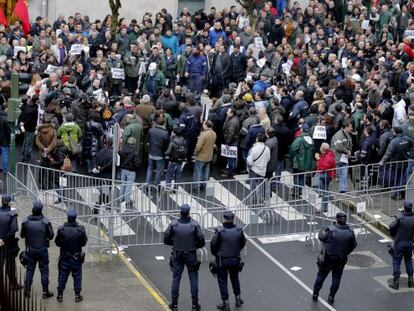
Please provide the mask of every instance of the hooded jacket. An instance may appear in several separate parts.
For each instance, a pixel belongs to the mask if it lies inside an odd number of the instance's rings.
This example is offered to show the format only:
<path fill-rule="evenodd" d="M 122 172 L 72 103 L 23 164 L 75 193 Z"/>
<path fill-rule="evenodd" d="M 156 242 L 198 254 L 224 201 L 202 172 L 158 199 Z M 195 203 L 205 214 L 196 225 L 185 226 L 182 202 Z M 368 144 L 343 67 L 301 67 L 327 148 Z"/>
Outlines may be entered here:
<path fill-rule="evenodd" d="M 57 136 L 56 131 L 52 124 L 48 123 L 46 123 L 37 127 L 37 133 L 35 142 L 41 153 L 43 153 L 43 151 L 46 147 L 49 151 L 49 152 L 53 150 L 57 143 Z"/>
<path fill-rule="evenodd" d="M 58 137 L 60 137 L 67 148 L 71 149 L 71 146 L 70 141 L 77 143 L 79 142 L 82 136 L 82 134 L 81 130 L 79 126 L 73 122 L 68 122 L 61 125 L 58 130 Z"/>
<path fill-rule="evenodd" d="M 315 148 L 312 137 L 306 132 L 302 132 L 293 142 L 290 148 L 289 153 L 290 159 L 292 163 L 292 168 L 302 171 L 310 171 L 315 169 L 316 165 L 314 157 L 315 153 Z"/>

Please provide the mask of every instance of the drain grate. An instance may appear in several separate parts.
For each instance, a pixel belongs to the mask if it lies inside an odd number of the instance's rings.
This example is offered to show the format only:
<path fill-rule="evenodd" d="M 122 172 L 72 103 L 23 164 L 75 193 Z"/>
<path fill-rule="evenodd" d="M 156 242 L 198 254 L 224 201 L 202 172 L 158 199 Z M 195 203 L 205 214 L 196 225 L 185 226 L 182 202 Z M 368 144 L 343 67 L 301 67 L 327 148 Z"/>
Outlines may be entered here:
<path fill-rule="evenodd" d="M 376 259 L 368 255 L 355 253 L 349 255 L 347 265 L 352 266 L 350 267 L 365 268 L 369 268 L 375 265 L 376 265 L 377 261 Z"/>

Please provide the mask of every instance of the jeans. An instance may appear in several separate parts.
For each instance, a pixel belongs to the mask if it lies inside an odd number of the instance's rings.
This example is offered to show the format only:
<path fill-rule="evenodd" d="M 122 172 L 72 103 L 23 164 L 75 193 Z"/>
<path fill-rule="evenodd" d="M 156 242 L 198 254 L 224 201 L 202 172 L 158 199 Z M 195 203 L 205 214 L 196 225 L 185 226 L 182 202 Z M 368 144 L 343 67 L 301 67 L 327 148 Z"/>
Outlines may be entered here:
<path fill-rule="evenodd" d="M 342 193 L 346 192 L 347 190 L 347 186 L 348 168 L 348 164 L 342 163 L 341 162 L 336 164 L 337 166 L 338 171 L 337 171 L 339 186 L 339 192 Z"/>
<path fill-rule="evenodd" d="M 229 299 L 228 286 L 228 275 L 230 276 L 231 284 L 232 282 L 233 292 L 235 296 L 239 296 L 241 292 L 240 286 L 239 275 L 239 271 L 240 259 L 237 257 L 232 257 L 228 258 L 216 258 L 217 274 L 217 278 L 222 301 L 226 301 Z"/>
<path fill-rule="evenodd" d="M 26 162 L 24 163 L 30 162 L 31 158 L 31 155 L 33 150 L 33 146 L 35 138 L 35 133 L 33 132 L 25 132 L 24 135 L 24 139 L 22 149 L 22 154 L 23 158 L 22 162 Z"/>
<path fill-rule="evenodd" d="M 194 170 L 193 181 L 195 184 L 196 182 L 195 187 L 205 187 L 205 183 L 201 184 L 202 185 L 198 184 L 200 181 L 204 182 L 208 181 L 209 177 L 210 166 L 210 162 L 203 162 L 195 160 Z"/>
<path fill-rule="evenodd" d="M 198 271 L 194 271 L 197 263 L 197 256 L 196 251 L 190 252 L 185 252 L 175 251 L 172 255 L 172 266 L 173 276 L 171 293 L 173 301 L 177 301 L 179 296 L 179 291 L 180 283 L 183 271 L 186 265 L 190 282 L 191 292 L 191 296 L 193 300 L 198 299 Z"/>
<path fill-rule="evenodd" d="M 198 74 L 191 74 L 188 81 L 189 83 L 189 87 L 191 91 L 191 92 L 195 92 L 199 94 L 201 94 L 203 90 L 204 86 L 204 77 Z"/>
<path fill-rule="evenodd" d="M 327 173 L 326 172 L 322 172 L 320 173 L 319 174 L 319 189 L 323 191 L 321 191 L 322 195 L 322 206 L 323 212 L 327 212 L 328 208 L 329 197 L 327 193 L 327 192 L 329 189 L 329 185 L 331 181 L 331 179 Z"/>
<path fill-rule="evenodd" d="M 8 173 L 9 169 L 8 168 L 9 155 L 10 147 L 6 146 L 0 146 L 1 152 L 2 162 L 2 169 L 4 174 Z"/>
<path fill-rule="evenodd" d="M 403 256 L 404 258 L 407 274 L 409 276 L 413 276 L 413 266 L 412 261 L 413 245 L 412 241 L 397 241 L 399 242 L 395 242 L 394 254 L 393 259 L 393 274 L 394 278 L 399 278 L 401 273 L 400 271 L 400 267 Z"/>
<path fill-rule="evenodd" d="M 227 158 L 228 170 L 228 175 L 233 176 L 235 175 L 237 166 L 237 159 L 235 158 Z"/>
<path fill-rule="evenodd" d="M 305 184 L 305 176 L 303 171 L 295 169 L 293 169 L 293 174 L 294 172 L 293 179 L 295 187 L 295 192 L 293 192 L 297 195 L 301 195 L 302 194 L 302 190 Z"/>
<path fill-rule="evenodd" d="M 38 262 L 41 276 L 41 281 L 43 292 L 48 292 L 49 278 L 49 262 L 48 249 L 46 248 L 37 249 L 29 248 L 27 255 L 28 255 L 29 259 L 26 272 L 25 279 L 25 288 L 30 289 L 32 285 L 36 266 Z"/>
<path fill-rule="evenodd" d="M 134 171 L 130 171 L 122 168 L 121 173 L 121 182 L 122 180 L 121 189 L 121 194 L 120 192 L 122 202 L 123 201 L 128 202 L 130 201 L 133 183 L 135 182 L 136 172 Z"/>
<path fill-rule="evenodd" d="M 75 295 L 79 295 L 81 291 L 82 287 L 82 263 L 78 260 L 73 258 L 73 256 L 62 257 L 59 261 L 58 266 L 59 270 L 58 283 L 58 294 L 63 295 L 70 273 L 72 275 L 74 283 L 74 289 Z"/>
<path fill-rule="evenodd" d="M 154 160 L 150 158 L 148 160 L 148 165 L 146 179 L 146 183 L 149 184 L 153 184 L 153 173 L 154 169 L 156 169 L 155 176 L 155 185 L 159 185 L 161 181 L 162 176 L 164 167 L 164 159 L 158 160 Z"/>
<path fill-rule="evenodd" d="M 171 185 L 172 180 L 174 180 L 174 189 L 176 189 L 178 188 L 177 184 L 179 183 L 181 179 L 182 167 L 182 162 L 172 162 L 170 161 L 168 165 L 167 171 L 166 182 L 167 187 L 170 187 Z"/>
<path fill-rule="evenodd" d="M 314 290 L 318 293 L 322 287 L 325 280 L 329 273 L 332 271 L 332 282 L 330 290 L 330 296 L 334 297 L 338 290 L 345 265 L 347 261 L 347 257 L 339 257 L 326 254 L 324 261 L 319 267 L 319 271 L 318 271 L 316 280 L 314 286 Z"/>

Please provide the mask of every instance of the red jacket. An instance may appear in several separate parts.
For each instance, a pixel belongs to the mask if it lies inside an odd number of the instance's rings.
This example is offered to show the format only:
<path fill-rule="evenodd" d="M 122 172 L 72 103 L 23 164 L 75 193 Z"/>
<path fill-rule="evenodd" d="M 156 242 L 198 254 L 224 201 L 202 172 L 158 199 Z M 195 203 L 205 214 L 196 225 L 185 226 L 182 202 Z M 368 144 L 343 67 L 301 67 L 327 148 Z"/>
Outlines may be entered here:
<path fill-rule="evenodd" d="M 328 173 L 328 175 L 331 179 L 335 179 L 336 177 L 336 170 L 333 170 L 336 168 L 335 155 L 331 150 L 329 150 L 324 154 L 320 154 L 320 158 L 317 162 L 317 170 L 322 172 L 325 171 L 330 170 L 326 173 Z"/>
<path fill-rule="evenodd" d="M 410 60 L 414 58 L 414 51 L 411 47 L 410 44 L 404 43 L 404 46 L 403 51 L 408 55 Z"/>

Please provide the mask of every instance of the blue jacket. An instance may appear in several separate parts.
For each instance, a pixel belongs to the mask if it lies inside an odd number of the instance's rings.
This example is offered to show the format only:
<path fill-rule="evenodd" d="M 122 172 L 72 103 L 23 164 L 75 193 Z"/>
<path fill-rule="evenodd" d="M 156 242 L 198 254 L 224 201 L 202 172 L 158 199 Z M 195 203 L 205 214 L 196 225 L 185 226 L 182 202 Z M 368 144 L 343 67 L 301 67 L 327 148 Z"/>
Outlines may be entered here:
<path fill-rule="evenodd" d="M 186 71 L 191 75 L 198 75 L 205 76 L 207 73 L 207 63 L 205 55 L 201 55 L 195 56 L 196 55 L 192 55 L 188 58 L 186 66 Z"/>
<path fill-rule="evenodd" d="M 162 45 L 165 51 L 166 48 L 170 48 L 175 55 L 177 53 L 179 49 L 179 45 L 178 40 L 176 36 L 169 36 L 171 37 L 166 36 L 162 36 L 161 41 Z"/>
<path fill-rule="evenodd" d="M 225 42 L 227 38 L 227 37 L 225 32 L 223 30 L 217 31 L 217 30 L 213 28 L 210 32 L 209 37 L 210 41 L 210 45 L 213 47 L 215 47 L 216 42 L 218 41 L 219 37 L 223 37 Z"/>
<path fill-rule="evenodd" d="M 255 124 L 251 126 L 250 127 L 247 134 L 245 140 L 246 146 L 249 150 L 252 147 L 256 140 L 258 134 L 261 133 L 265 134 L 265 128 L 260 124 Z"/>
<path fill-rule="evenodd" d="M 305 117 L 307 113 L 308 107 L 308 103 L 304 100 L 300 100 L 294 105 L 291 114 L 289 115 L 289 119 L 297 119 L 301 117 Z"/>
<path fill-rule="evenodd" d="M 253 89 L 253 93 L 255 93 L 260 92 L 264 94 L 265 93 L 267 88 L 271 87 L 271 83 L 269 81 L 265 81 L 259 80 L 255 82 L 254 81 Z"/>

